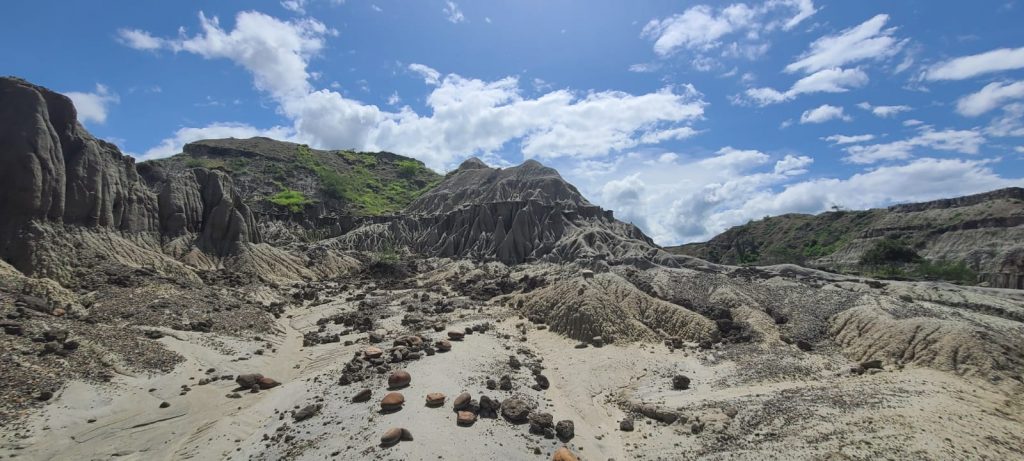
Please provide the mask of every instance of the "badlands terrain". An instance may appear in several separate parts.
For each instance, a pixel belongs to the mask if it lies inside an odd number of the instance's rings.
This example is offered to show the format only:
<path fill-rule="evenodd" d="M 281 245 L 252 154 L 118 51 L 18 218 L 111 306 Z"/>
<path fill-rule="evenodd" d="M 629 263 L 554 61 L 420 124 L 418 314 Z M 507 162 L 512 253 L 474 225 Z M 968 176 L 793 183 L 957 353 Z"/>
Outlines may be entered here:
<path fill-rule="evenodd" d="M 499 170 L 473 158 L 443 177 L 398 154 L 327 151 L 262 138 L 198 141 L 173 158 L 140 164 L 83 130 L 67 97 L 16 78 L 0 79 L 0 369 L 0 459 L 62 460 L 499 459 L 503 460 L 848 459 L 1024 459 L 1024 291 L 932 281 L 879 280 L 790 265 L 738 267 L 666 252 L 631 224 L 590 203 L 554 170 L 533 161 Z"/>

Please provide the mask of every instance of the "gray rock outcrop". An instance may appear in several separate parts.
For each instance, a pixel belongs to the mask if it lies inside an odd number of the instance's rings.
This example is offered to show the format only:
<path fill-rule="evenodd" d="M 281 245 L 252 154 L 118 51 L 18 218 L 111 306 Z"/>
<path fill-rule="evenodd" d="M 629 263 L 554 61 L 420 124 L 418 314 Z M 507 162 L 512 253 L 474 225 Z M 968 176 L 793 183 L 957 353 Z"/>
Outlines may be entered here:
<path fill-rule="evenodd" d="M 616 220 L 611 212 L 591 204 L 554 170 L 531 160 L 519 166 L 505 169 L 490 168 L 475 158 L 465 162 L 436 187 L 412 203 L 403 215 L 359 228 L 328 243 L 348 249 L 371 251 L 388 247 L 406 247 L 418 253 L 442 257 L 467 257 L 516 264 L 536 260 L 565 261 L 583 258 L 654 259 L 664 256 L 664 262 L 671 264 L 672 258 L 660 252 L 650 239 L 634 226 Z"/>
<path fill-rule="evenodd" d="M 256 242 L 260 240 L 252 214 L 234 192 L 231 179 L 222 172 L 196 168 L 183 177 L 148 184 L 138 172 L 133 158 L 123 155 L 115 145 L 95 138 L 77 121 L 77 111 L 68 97 L 17 78 L 0 78 L 0 185 L 0 257 L 24 272 L 34 272 L 39 259 L 32 256 L 34 240 L 45 233 L 41 226 L 71 226 L 95 231 L 177 237 L 186 233 L 195 233 L 200 249 L 222 255 L 236 250 L 238 242 Z"/>

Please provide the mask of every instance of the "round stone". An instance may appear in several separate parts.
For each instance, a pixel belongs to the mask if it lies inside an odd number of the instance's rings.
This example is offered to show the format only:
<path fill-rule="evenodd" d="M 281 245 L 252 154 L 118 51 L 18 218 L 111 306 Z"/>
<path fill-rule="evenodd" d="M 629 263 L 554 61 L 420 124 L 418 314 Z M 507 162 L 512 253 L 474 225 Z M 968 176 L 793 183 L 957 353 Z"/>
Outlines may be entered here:
<path fill-rule="evenodd" d="M 405 387 L 409 385 L 411 381 L 411 375 L 407 371 L 403 370 L 397 370 L 390 375 L 388 379 L 388 385 L 390 389 L 396 389 Z"/>
<path fill-rule="evenodd" d="M 382 410 L 387 411 L 396 411 L 401 409 L 405 401 L 404 397 L 401 393 L 395 392 L 391 392 L 386 395 L 381 401 L 380 405 Z"/>

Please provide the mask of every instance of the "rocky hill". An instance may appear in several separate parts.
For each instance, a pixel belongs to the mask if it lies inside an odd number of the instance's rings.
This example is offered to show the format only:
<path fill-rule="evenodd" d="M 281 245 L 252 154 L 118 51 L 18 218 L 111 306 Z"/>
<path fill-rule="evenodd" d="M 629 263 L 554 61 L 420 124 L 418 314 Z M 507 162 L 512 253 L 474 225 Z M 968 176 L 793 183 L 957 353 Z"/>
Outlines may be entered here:
<path fill-rule="evenodd" d="M 433 189 L 410 204 L 402 216 L 359 228 L 328 243 L 345 249 L 368 250 L 396 247 L 406 247 L 417 253 L 441 257 L 464 257 L 499 261 L 510 264 L 542 260 L 554 262 L 564 261 L 656 259 L 671 264 L 671 259 L 635 226 L 616 220 L 611 212 L 591 204 L 554 170 L 531 160 L 518 166 L 504 169 L 491 168 L 474 158 L 466 161 Z"/>
<path fill-rule="evenodd" d="M 353 228 L 362 217 L 392 214 L 404 208 L 417 197 L 440 181 L 441 177 L 417 160 L 386 152 L 322 151 L 304 145 L 258 137 L 249 139 L 221 139 L 197 141 L 184 146 L 183 153 L 164 159 L 142 162 L 137 169 L 150 184 L 163 183 L 170 177 L 195 168 L 219 170 L 230 175 L 242 199 L 262 221 L 294 224 L 292 231 L 307 233 L 306 239 L 322 238 L 341 234 Z M 277 233 L 271 230 L 267 237 L 274 238 Z"/>
<path fill-rule="evenodd" d="M 961 263 L 990 285 L 1023 288 L 1016 275 L 1024 273 L 1024 265 L 1020 264 L 1024 251 L 1024 188 L 1008 188 L 969 196 L 918 203 L 896 205 L 888 208 L 859 211 L 833 211 L 816 215 L 790 214 L 767 218 L 732 228 L 708 241 L 667 248 L 671 253 L 688 255 L 723 264 L 765 265 L 790 263 L 839 271 L 859 270 L 863 256 L 881 240 L 890 239 L 912 248 L 926 260 Z"/>

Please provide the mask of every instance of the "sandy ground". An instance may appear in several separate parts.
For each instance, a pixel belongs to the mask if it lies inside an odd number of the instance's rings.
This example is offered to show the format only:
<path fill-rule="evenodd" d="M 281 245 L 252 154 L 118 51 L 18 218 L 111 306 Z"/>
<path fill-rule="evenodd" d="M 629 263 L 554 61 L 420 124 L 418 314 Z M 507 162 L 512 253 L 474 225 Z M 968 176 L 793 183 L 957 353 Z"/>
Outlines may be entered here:
<path fill-rule="evenodd" d="M 378 411 L 378 400 L 386 393 L 385 374 L 343 387 L 336 382 L 346 361 L 367 346 L 365 333 L 342 337 L 355 342 L 302 347 L 302 333 L 316 329 L 317 318 L 356 308 L 356 303 L 342 301 L 347 293 L 326 305 L 292 309 L 278 322 L 279 334 L 256 341 L 172 331 L 158 341 L 187 359 L 170 374 L 151 376 L 120 375 L 108 386 L 71 382 L 29 424 L 28 435 L 4 434 L 0 448 L 0 458 L 43 460 L 314 459 L 384 459 L 407 460 L 469 459 L 548 460 L 555 449 L 565 444 L 583 459 L 995 459 L 1024 459 L 1024 413 L 1018 396 L 984 382 L 924 368 L 890 368 L 874 374 L 852 375 L 836 364 L 845 360 L 823 352 L 807 360 L 811 370 L 798 377 L 752 379 L 743 374 L 743 362 L 725 359 L 724 351 L 689 348 L 672 351 L 662 345 L 640 343 L 576 349 L 576 342 L 530 325 L 525 336 L 517 328 L 523 321 L 496 305 L 482 311 L 447 314 L 449 331 L 489 320 L 495 326 L 488 332 L 469 335 L 449 352 L 397 364 L 412 375 L 412 384 L 401 391 L 407 400 L 403 410 L 386 415 Z M 552 414 L 555 420 L 573 420 L 576 436 L 567 442 L 530 434 L 526 426 L 483 417 L 470 427 L 457 427 L 450 401 L 461 392 L 500 399 L 521 398 Z M 242 390 L 240 399 L 226 397 L 236 389 L 233 379 L 197 385 L 201 378 L 258 372 L 283 382 L 281 386 L 254 394 Z M 381 434 L 390 427 L 406 427 L 415 438 L 387 448 L 379 446 Z M 645 404 L 672 411 L 679 419 L 669 425 L 631 411 Z M 402 330 L 400 306 L 389 305 L 392 316 L 381 321 L 381 331 L 390 331 L 386 345 Z M 529 364 L 541 363 L 552 387 L 534 391 Z M 290 411 L 314 403 L 324 406 L 318 415 L 301 422 L 293 422 Z M 511 391 L 487 390 L 484 381 L 509 374 L 515 384 Z M 431 392 L 444 392 L 449 398 L 442 408 L 425 407 L 424 396 Z M 684 373 L 693 380 L 689 390 L 672 390 L 671 376 Z M 352 403 L 350 397 L 364 387 L 373 391 L 369 402 Z M 619 431 L 620 420 L 636 417 L 634 432 Z M 508 356 L 515 355 L 527 366 L 515 371 L 508 367 Z M 436 340 L 445 334 L 431 331 L 423 336 Z M 184 384 L 192 389 L 180 396 Z"/>

